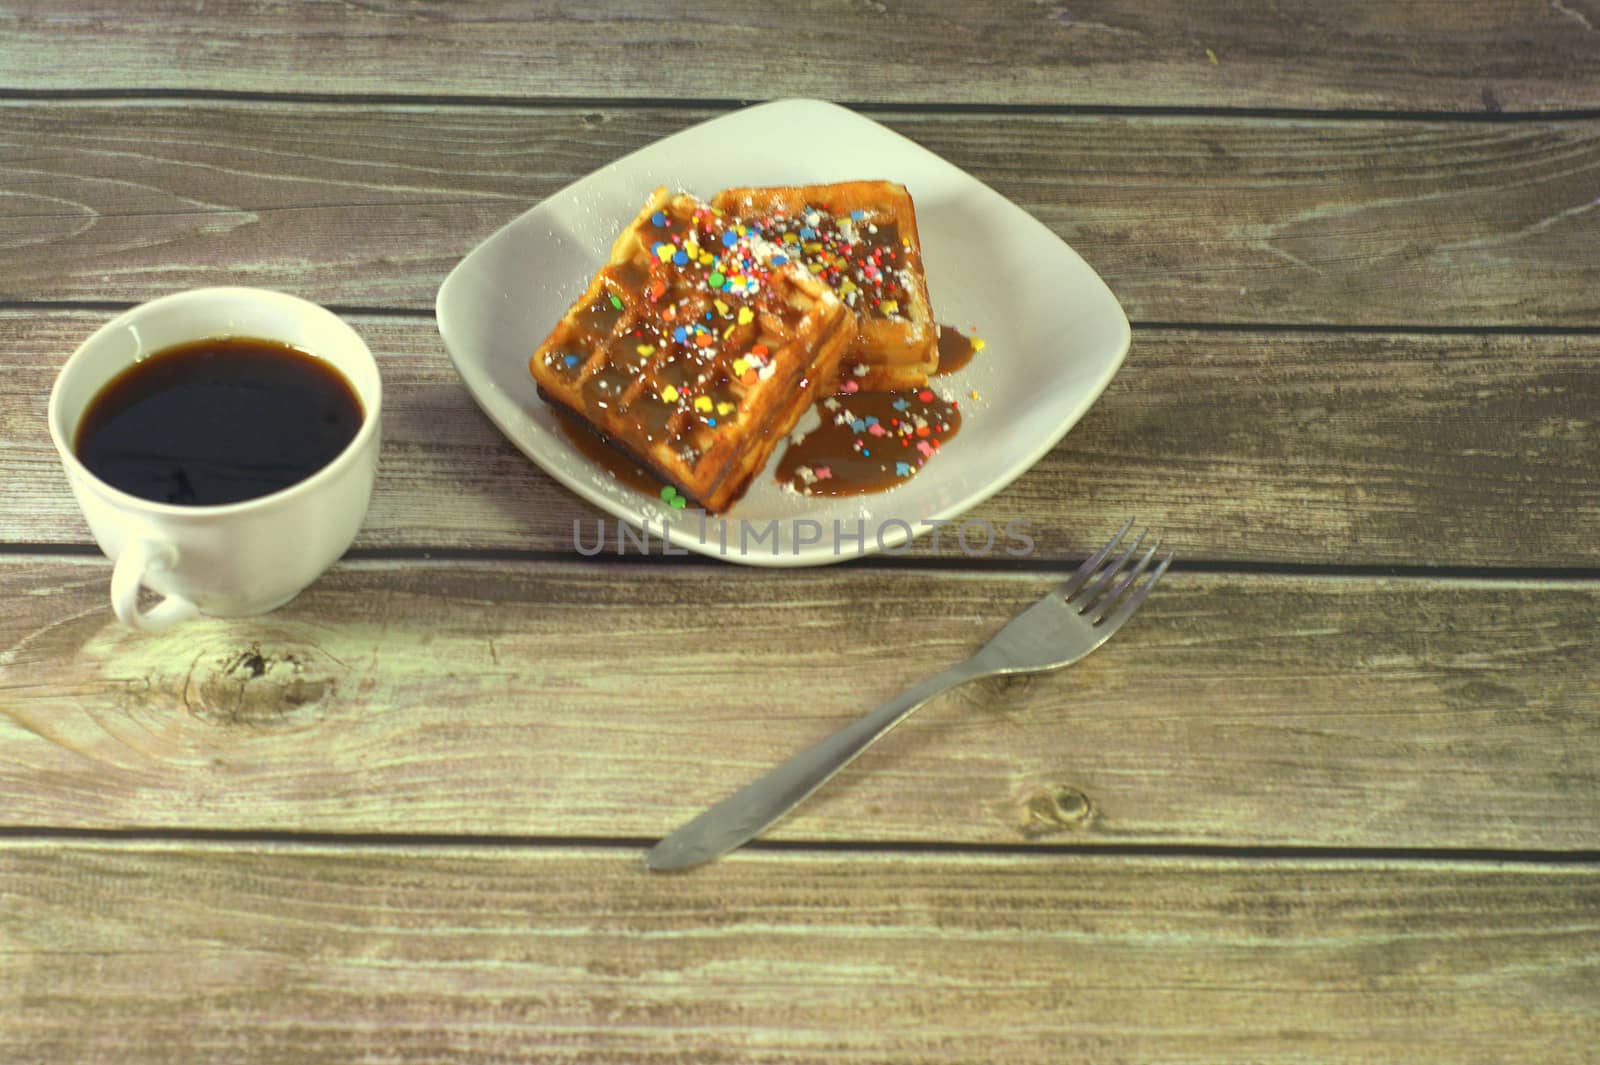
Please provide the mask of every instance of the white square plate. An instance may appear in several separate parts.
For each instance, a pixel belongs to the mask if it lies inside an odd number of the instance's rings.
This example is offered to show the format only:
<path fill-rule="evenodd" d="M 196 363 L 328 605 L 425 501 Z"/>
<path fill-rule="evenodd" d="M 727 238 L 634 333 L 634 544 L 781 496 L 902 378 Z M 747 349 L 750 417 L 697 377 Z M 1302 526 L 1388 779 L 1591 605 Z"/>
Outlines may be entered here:
<path fill-rule="evenodd" d="M 481 407 L 514 444 L 558 481 L 604 511 L 655 536 L 650 550 L 660 552 L 662 529 L 675 547 L 758 566 L 818 565 L 896 548 L 942 519 L 952 519 L 1005 487 L 1055 445 L 1101 394 L 1125 357 L 1130 341 L 1129 322 L 1111 291 L 1087 264 L 1044 225 L 976 179 L 906 138 L 852 111 L 818 100 L 786 100 L 743 109 L 684 131 L 609 164 L 530 209 L 479 245 L 445 279 L 436 300 L 437 324 L 458 372 Z M 571 445 L 536 391 L 526 360 L 606 258 L 613 239 L 658 184 L 708 197 L 726 186 L 825 183 L 860 179 L 888 179 L 906 185 L 915 202 L 930 297 L 937 321 L 983 336 L 987 346 L 966 368 L 936 381 L 935 388 L 960 400 L 963 424 L 956 436 L 909 482 L 883 493 L 834 498 L 800 496 L 779 487 L 768 468 L 719 522 L 704 522 L 620 484 Z"/>

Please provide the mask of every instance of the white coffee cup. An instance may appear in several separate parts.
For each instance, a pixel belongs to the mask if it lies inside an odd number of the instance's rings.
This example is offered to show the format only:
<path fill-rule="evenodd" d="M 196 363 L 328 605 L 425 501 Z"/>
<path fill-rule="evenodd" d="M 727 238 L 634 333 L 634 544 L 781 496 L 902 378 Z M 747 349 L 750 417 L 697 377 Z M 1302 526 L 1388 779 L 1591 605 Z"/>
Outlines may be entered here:
<path fill-rule="evenodd" d="M 138 629 L 159 630 L 195 616 L 234 617 L 263 614 L 291 600 L 348 550 L 365 517 L 379 459 L 381 386 L 377 364 L 362 338 L 336 315 L 317 305 L 283 293 L 237 286 L 184 291 L 138 306 L 107 323 L 87 339 L 65 363 L 53 387 L 48 408 L 49 429 L 77 501 L 101 550 L 115 562 L 111 585 L 112 606 L 119 620 Z M 91 473 L 73 452 L 78 423 L 97 392 L 133 363 L 177 344 L 217 337 L 248 337 L 288 344 L 326 361 L 348 381 L 362 404 L 363 418 L 355 437 L 329 464 L 295 484 L 263 496 L 229 504 L 188 506 L 147 500 L 112 487 Z M 138 607 L 141 586 L 165 597 L 147 612 Z"/>

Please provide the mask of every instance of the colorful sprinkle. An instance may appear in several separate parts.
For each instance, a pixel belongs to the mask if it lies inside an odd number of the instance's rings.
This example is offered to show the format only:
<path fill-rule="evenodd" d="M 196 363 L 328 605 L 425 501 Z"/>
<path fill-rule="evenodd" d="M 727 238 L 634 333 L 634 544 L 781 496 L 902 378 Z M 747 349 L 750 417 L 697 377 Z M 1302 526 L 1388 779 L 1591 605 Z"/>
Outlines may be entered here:
<path fill-rule="evenodd" d="M 912 467 L 907 463 L 898 461 L 895 465 L 896 475 L 902 477 L 909 477 L 912 472 Z"/>
<path fill-rule="evenodd" d="M 703 395 L 696 397 L 694 403 L 695 410 L 704 413 L 708 413 L 712 410 L 714 405 L 712 399 L 708 396 Z"/>
<path fill-rule="evenodd" d="M 653 345 L 645 344 L 641 344 L 636 346 L 636 350 L 639 355 L 648 357 L 654 353 L 656 349 Z"/>
<path fill-rule="evenodd" d="M 689 261 L 689 257 L 688 253 L 682 250 L 678 250 L 672 257 L 672 261 L 675 265 L 682 266 L 687 265 Z"/>
<path fill-rule="evenodd" d="M 580 361 L 579 357 L 574 354 L 565 354 L 564 359 L 565 365 L 570 368 L 578 365 Z"/>
<path fill-rule="evenodd" d="M 674 386 L 669 384 L 660 391 L 660 398 L 667 403 L 674 403 L 679 397 L 679 390 Z"/>
<path fill-rule="evenodd" d="M 720 289 L 725 281 L 724 275 L 719 271 L 712 271 L 707 280 L 708 285 L 713 289 Z"/>
<path fill-rule="evenodd" d="M 799 217 L 777 210 L 758 220 L 746 220 L 754 233 L 777 243 L 789 257 L 802 250 L 808 270 L 835 290 L 851 308 L 878 316 L 897 316 L 908 295 L 904 279 L 905 259 L 911 248 L 906 238 L 900 237 L 891 223 L 886 229 L 867 221 L 859 229 L 856 223 L 866 220 L 864 210 L 852 211 L 849 219 L 831 214 L 826 208 L 809 207 Z M 771 260 L 775 267 L 788 260 L 776 255 Z"/>
<path fill-rule="evenodd" d="M 742 325 L 749 324 L 754 318 L 754 314 L 749 306 L 741 306 L 738 312 L 737 319 L 737 324 Z"/>
<path fill-rule="evenodd" d="M 619 310 L 623 310 L 623 303 L 617 295 L 611 294 L 609 298 L 611 304 L 614 309 Z"/>
<path fill-rule="evenodd" d="M 732 247 L 737 241 L 737 235 L 731 231 L 723 233 L 722 244 L 726 247 Z"/>
<path fill-rule="evenodd" d="M 666 226 L 667 220 L 663 212 L 658 211 L 652 214 L 651 223 L 658 228 Z"/>

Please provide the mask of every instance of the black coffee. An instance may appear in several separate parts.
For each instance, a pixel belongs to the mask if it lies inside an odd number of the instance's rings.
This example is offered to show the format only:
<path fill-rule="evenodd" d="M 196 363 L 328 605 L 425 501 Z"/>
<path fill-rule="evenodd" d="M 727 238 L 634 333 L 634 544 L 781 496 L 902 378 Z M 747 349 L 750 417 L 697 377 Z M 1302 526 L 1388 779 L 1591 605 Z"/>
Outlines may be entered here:
<path fill-rule="evenodd" d="M 364 417 L 361 401 L 345 378 L 327 362 L 285 344 L 252 338 L 217 338 L 170 347 L 128 368 L 102 388 L 86 409 L 77 429 L 74 451 L 87 468 L 107 484 L 147 500 L 184 505 L 226 504 L 262 496 L 295 484 L 325 466 L 352 441 Z"/>

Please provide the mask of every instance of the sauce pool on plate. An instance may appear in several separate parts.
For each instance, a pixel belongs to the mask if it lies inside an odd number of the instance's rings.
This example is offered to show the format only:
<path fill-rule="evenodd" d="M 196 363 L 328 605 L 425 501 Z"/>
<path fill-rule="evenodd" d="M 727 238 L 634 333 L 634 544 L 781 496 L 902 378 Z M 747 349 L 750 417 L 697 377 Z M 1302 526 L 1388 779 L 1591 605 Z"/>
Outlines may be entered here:
<path fill-rule="evenodd" d="M 957 372 L 968 365 L 976 353 L 984 348 L 984 342 L 981 338 L 969 337 L 951 325 L 939 325 L 938 348 L 939 359 L 936 375 L 943 376 Z"/>
<path fill-rule="evenodd" d="M 957 402 L 945 400 L 930 388 L 889 392 L 863 392 L 830 396 L 819 403 L 823 423 L 796 442 L 790 442 L 779 462 L 776 479 L 804 496 L 845 496 L 885 491 L 911 479 L 960 428 L 961 418 Z"/>

